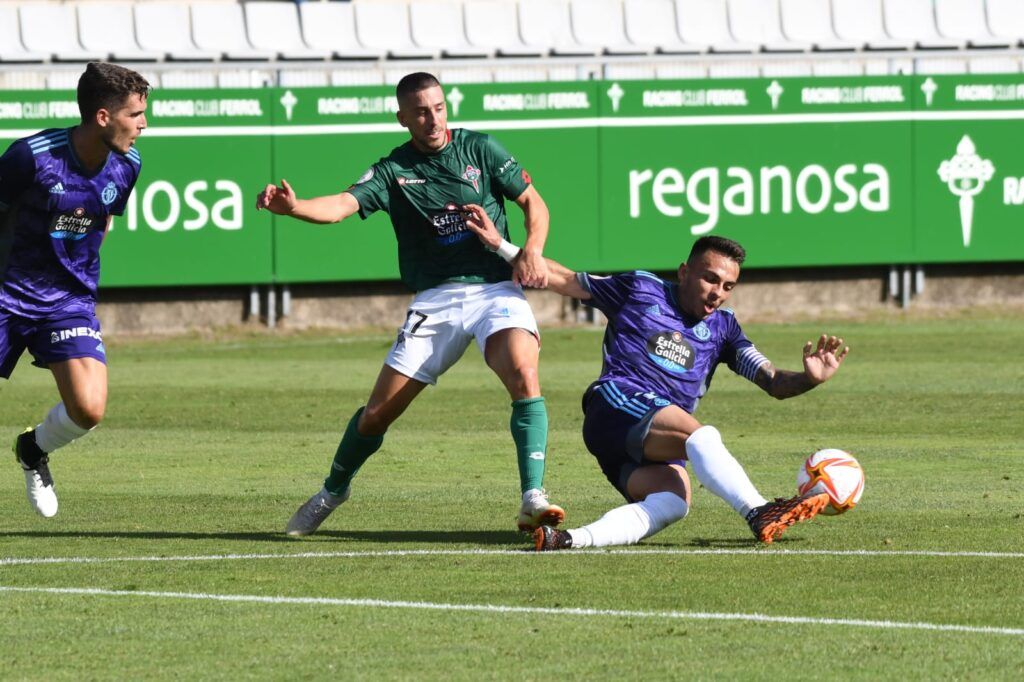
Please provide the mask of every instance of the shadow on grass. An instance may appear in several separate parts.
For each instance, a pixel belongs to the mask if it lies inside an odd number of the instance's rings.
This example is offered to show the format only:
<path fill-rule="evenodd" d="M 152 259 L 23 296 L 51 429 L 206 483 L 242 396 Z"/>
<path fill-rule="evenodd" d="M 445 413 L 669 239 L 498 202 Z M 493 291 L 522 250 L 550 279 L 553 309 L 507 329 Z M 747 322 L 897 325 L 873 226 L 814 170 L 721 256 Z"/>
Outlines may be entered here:
<path fill-rule="evenodd" d="M 371 543 L 393 544 L 414 543 L 442 544 L 519 545 L 528 542 L 528 536 L 512 531 L 485 531 L 481 530 L 449 531 L 414 530 L 384 531 L 360 530 L 326 530 L 303 539 L 288 537 L 282 532 L 211 532 L 173 531 L 0 531 L 0 538 L 54 538 L 168 540 L 219 540 L 253 542 L 276 542 L 297 543 L 330 540 L 342 540 Z"/>
<path fill-rule="evenodd" d="M 686 545 L 690 547 L 699 548 L 716 548 L 720 549 L 733 548 L 756 549 L 768 546 L 761 543 L 752 537 L 727 537 L 723 538 L 692 538 Z M 776 540 L 771 544 L 775 546 L 796 543 L 801 543 L 805 541 L 800 538 L 783 537 Z"/>

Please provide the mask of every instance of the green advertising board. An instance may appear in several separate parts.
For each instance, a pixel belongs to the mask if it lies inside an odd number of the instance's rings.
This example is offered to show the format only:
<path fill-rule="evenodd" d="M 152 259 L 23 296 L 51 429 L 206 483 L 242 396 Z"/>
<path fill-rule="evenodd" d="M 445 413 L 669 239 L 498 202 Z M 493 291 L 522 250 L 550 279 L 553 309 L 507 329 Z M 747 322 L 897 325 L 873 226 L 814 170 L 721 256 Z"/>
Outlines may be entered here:
<path fill-rule="evenodd" d="M 1024 260 L 1024 160 L 1024 75 L 979 75 L 463 84 L 445 86 L 450 124 L 493 134 L 527 170 L 552 212 L 547 253 L 575 268 L 597 271 L 674 268 L 700 234 L 735 237 L 748 248 L 750 266 L 765 267 Z M 155 91 L 149 100 L 149 128 L 138 142 L 144 169 L 125 216 L 116 220 L 104 247 L 103 286 L 120 286 L 376 280 L 398 278 L 395 238 L 387 215 L 350 219 L 338 225 L 312 225 L 254 210 L 254 197 L 265 184 L 287 178 L 301 198 L 344 191 L 373 163 L 409 138 L 395 120 L 396 102 L 391 87 L 368 87 L 182 91 Z M 78 115 L 72 92 L 0 92 L 0 139 L 11 140 L 48 127 L 73 125 Z M 523 240 L 521 213 L 510 209 L 513 239 Z"/>

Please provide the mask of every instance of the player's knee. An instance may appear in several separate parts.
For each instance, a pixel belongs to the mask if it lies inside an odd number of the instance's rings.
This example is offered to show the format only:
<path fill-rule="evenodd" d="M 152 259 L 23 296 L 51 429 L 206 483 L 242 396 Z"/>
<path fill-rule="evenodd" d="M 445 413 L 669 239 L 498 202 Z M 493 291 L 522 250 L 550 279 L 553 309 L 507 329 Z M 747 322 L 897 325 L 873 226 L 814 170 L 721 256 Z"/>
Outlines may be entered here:
<path fill-rule="evenodd" d="M 105 400 L 96 399 L 82 402 L 76 405 L 66 405 L 67 414 L 75 424 L 81 428 L 86 429 L 91 429 L 97 426 L 101 422 L 105 415 L 105 409 L 106 405 Z"/>
<path fill-rule="evenodd" d="M 539 375 L 536 366 L 518 366 L 513 370 L 511 378 L 509 382 L 509 389 L 514 399 L 519 399 L 539 396 L 540 392 Z"/>
<path fill-rule="evenodd" d="M 388 411 L 381 406 L 373 406 L 369 405 L 362 411 L 357 425 L 357 429 L 360 435 L 367 436 L 374 436 L 383 435 L 393 421 L 393 419 Z"/>
<path fill-rule="evenodd" d="M 650 517 L 652 529 L 660 530 L 686 517 L 689 510 L 689 505 L 687 501 L 675 493 L 671 492 L 659 492 L 648 495 L 643 503 Z"/>

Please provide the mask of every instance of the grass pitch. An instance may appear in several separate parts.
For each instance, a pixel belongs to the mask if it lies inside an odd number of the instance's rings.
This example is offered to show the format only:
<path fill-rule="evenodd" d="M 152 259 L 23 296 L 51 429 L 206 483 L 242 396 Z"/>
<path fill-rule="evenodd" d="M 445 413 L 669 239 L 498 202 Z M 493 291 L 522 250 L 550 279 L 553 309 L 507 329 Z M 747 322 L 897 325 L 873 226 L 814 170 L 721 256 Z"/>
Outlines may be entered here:
<path fill-rule="evenodd" d="M 840 447 L 857 454 L 868 476 L 864 499 L 852 513 L 797 526 L 771 548 L 757 547 L 743 522 L 722 502 L 698 488 L 689 518 L 633 549 L 536 555 L 514 528 L 518 494 L 507 398 L 474 349 L 399 421 L 353 484 L 353 497 L 313 537 L 294 541 L 280 533 L 293 510 L 320 485 L 346 420 L 368 393 L 393 335 L 242 336 L 215 342 L 187 339 L 111 344 L 109 417 L 95 433 L 51 457 L 62 511 L 51 521 L 34 516 L 24 498 L 22 476 L 11 461 L 0 485 L 0 673 L 4 679 L 194 678 L 489 679 L 896 678 L 1020 679 L 1024 674 L 1024 453 L 1024 319 L 971 319 L 748 326 L 750 336 L 779 367 L 796 368 L 802 343 L 824 330 L 844 335 L 854 349 L 837 378 L 808 395 L 778 403 L 726 370 L 719 373 L 697 417 L 716 426 L 765 496 L 790 495 L 801 459 L 818 447 Z M 574 526 L 589 522 L 620 501 L 580 442 L 579 396 L 600 365 L 600 332 L 576 328 L 545 333 L 541 372 L 551 420 L 547 486 Z M 48 374 L 23 363 L 0 391 L 0 432 L 7 439 L 40 419 L 57 397 Z"/>

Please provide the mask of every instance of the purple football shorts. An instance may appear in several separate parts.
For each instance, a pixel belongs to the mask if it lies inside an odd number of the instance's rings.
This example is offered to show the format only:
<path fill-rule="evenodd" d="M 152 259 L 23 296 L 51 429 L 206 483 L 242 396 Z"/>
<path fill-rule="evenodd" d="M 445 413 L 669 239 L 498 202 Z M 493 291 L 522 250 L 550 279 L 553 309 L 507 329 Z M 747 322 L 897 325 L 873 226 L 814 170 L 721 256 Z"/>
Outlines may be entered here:
<path fill-rule="evenodd" d="M 32 355 L 36 366 L 45 368 L 51 363 L 77 358 L 90 357 L 106 364 L 106 356 L 98 319 L 93 315 L 78 313 L 71 315 L 37 320 L 21 317 L 0 308 L 0 378 L 9 378 L 23 352 L 27 349 Z"/>

